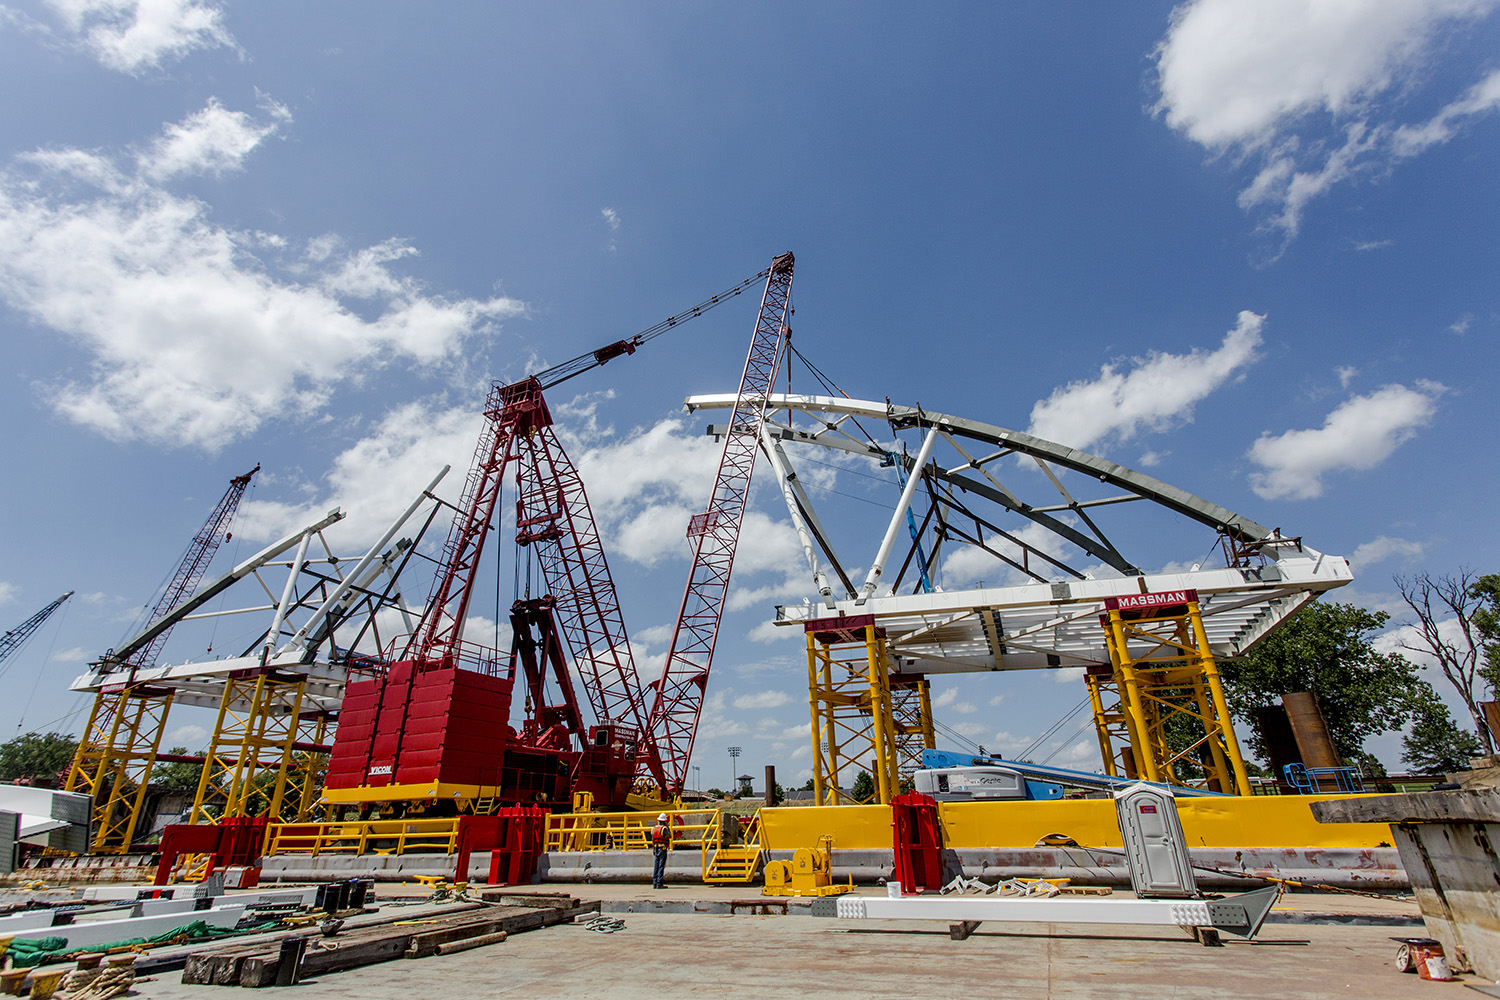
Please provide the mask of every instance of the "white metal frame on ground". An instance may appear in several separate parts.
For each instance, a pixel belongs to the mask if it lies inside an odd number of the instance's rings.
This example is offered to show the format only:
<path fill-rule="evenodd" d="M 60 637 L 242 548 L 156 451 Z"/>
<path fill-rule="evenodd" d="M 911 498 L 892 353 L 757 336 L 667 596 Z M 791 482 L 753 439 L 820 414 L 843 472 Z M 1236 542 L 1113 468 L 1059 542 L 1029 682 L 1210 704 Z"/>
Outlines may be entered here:
<path fill-rule="evenodd" d="M 925 674 L 1106 665 L 1110 659 L 1098 618 L 1107 598 L 1137 593 L 1196 590 L 1211 650 L 1217 658 L 1236 658 L 1318 595 L 1353 580 L 1348 563 L 1176 487 L 1103 458 L 997 426 L 916 408 L 826 396 L 772 395 L 762 433 L 763 449 L 776 469 L 794 527 L 800 535 L 819 603 L 778 606 L 776 624 L 794 626 L 815 618 L 870 614 L 884 630 L 897 670 Z M 809 445 L 905 465 L 911 476 L 862 582 L 852 580 L 841 567 L 855 564 L 836 555 L 811 497 L 792 467 L 786 443 Z M 1100 527 L 1100 510 L 1135 503 L 1199 522 L 1217 534 L 1230 566 L 1145 574 Z M 943 544 L 970 544 L 958 522 L 979 517 L 984 524 L 971 535 L 1030 582 L 1013 586 L 896 594 L 885 570 L 905 527 L 921 517 L 925 550 L 912 543 L 906 554 L 937 568 Z M 916 459 L 896 452 L 894 430 L 915 429 L 924 436 Z M 690 396 L 688 411 L 732 408 L 733 395 Z M 1055 537 L 1049 545 L 1030 541 L 1013 526 L 1017 516 Z M 860 420 L 890 429 L 890 438 L 877 441 L 861 432 Z M 1033 502 L 1023 497 L 1038 481 L 1056 491 Z M 1040 467 L 1042 479 L 1020 475 L 1020 461 Z M 991 509 L 976 515 L 976 501 L 985 501 Z M 927 528 L 934 523 L 945 526 L 938 538 Z M 830 582 L 831 576 L 844 584 L 841 597 Z"/>
<path fill-rule="evenodd" d="M 819 908 L 815 915 L 833 915 L 840 919 L 937 920 L 955 922 L 1024 922 L 1029 923 L 1175 926 L 1185 928 L 1212 928 L 1253 938 L 1280 892 L 1275 886 L 1217 900 L 1187 899 L 1120 899 L 963 897 L 959 896 L 871 897 L 842 896 Z"/>

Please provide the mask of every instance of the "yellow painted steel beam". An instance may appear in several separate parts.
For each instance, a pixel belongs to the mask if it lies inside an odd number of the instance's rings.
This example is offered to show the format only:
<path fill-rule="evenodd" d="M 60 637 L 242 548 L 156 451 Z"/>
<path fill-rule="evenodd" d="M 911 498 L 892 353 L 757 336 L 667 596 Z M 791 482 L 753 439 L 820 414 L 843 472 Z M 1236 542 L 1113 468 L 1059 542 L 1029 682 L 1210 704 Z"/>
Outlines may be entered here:
<path fill-rule="evenodd" d="M 301 704 L 306 682 L 304 677 L 284 678 L 263 669 L 251 677 L 230 677 L 225 684 L 215 728 L 189 819 L 189 823 L 215 823 L 228 817 L 267 816 L 274 820 L 295 819 L 300 811 L 301 799 L 288 803 L 286 793 L 299 726 Z"/>
<path fill-rule="evenodd" d="M 137 685 L 99 692 L 63 788 L 93 797 L 92 815 L 93 837 L 90 846 L 91 853 L 116 854 L 128 852 L 132 845 L 173 695 L 171 691 Z"/>
<path fill-rule="evenodd" d="M 1087 676 L 1091 706 L 1106 772 L 1245 795 L 1250 793 L 1249 781 L 1197 601 L 1188 601 L 1181 613 L 1168 610 L 1150 618 L 1127 618 L 1117 609 L 1108 610 L 1104 622 L 1113 671 L 1112 676 Z M 1172 747 L 1171 729 L 1175 726 L 1195 734 L 1187 746 Z M 1189 762 L 1203 772 L 1202 778 L 1186 778 L 1182 772 Z M 1118 707 L 1109 705 L 1117 695 Z"/>

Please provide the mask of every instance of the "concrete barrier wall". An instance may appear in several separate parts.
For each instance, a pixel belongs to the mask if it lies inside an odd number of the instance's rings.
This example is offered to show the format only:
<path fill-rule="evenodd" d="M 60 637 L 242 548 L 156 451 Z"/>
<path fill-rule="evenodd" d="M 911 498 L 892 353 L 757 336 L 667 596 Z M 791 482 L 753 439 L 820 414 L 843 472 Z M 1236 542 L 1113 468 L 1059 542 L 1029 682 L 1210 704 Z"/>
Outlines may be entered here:
<path fill-rule="evenodd" d="M 1252 879 L 1262 876 L 1376 891 L 1405 891 L 1411 887 L 1395 849 L 1256 849 L 1228 850 L 1199 848 L 1191 852 L 1195 864 L 1243 873 Z M 1129 887 L 1129 875 L 1122 857 L 1080 848 L 1028 848 L 1023 850 L 967 849 L 946 851 L 948 874 L 995 881 L 1013 877 L 1071 878 L 1082 884 Z M 363 877 L 385 882 L 411 880 L 417 875 L 454 876 L 455 855 L 324 856 L 316 858 L 285 855 L 265 859 L 262 881 L 300 881 Z M 652 866 L 650 851 L 602 851 L 598 852 L 554 852 L 540 857 L 536 881 L 563 883 L 650 883 Z M 894 860 L 892 849 L 834 849 L 833 871 L 836 881 L 853 877 L 857 884 L 875 884 L 892 876 Z M 680 884 L 701 883 L 701 851 L 672 851 L 667 871 L 669 881 Z M 1243 879 L 1198 872 L 1199 884 L 1207 888 L 1249 888 L 1254 884 Z M 488 874 L 488 854 L 476 854 L 471 861 L 469 881 L 482 882 Z M 791 860 L 792 851 L 767 851 L 765 860 Z"/>

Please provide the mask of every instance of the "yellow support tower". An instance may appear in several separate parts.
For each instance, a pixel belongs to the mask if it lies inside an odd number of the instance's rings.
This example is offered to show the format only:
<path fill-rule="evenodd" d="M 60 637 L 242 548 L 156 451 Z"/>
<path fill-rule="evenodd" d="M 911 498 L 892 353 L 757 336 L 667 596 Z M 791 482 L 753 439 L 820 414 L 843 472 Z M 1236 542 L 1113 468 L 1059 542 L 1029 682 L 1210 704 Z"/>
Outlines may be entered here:
<path fill-rule="evenodd" d="M 890 677 L 893 721 L 899 779 L 904 782 L 922 767 L 923 750 L 936 748 L 934 727 L 931 709 L 930 682 L 925 676 L 895 674 Z"/>
<path fill-rule="evenodd" d="M 844 798 L 840 790 L 843 781 L 851 784 L 860 769 L 868 771 L 875 781 L 874 802 L 889 803 L 899 791 L 899 752 L 884 630 L 876 627 L 872 615 L 815 620 L 806 623 L 815 802 L 835 806 Z"/>
<path fill-rule="evenodd" d="M 189 820 L 192 824 L 215 823 L 230 817 L 268 816 L 275 822 L 292 821 L 301 809 L 303 789 L 299 788 L 296 799 L 288 799 L 287 790 L 298 733 L 305 678 L 261 669 L 227 678 L 218 718 Z"/>
<path fill-rule="evenodd" d="M 324 809 L 320 802 L 323 781 L 330 754 L 327 742 L 336 723 L 333 713 L 320 711 L 303 714 L 298 723 L 297 736 L 287 780 L 286 800 L 289 807 L 294 805 L 296 809 L 294 821 L 300 823 L 320 822 L 324 817 Z"/>
<path fill-rule="evenodd" d="M 1113 670 L 1110 676 L 1095 670 L 1087 679 L 1106 772 L 1110 774 L 1244 795 L 1252 792 L 1202 620 L 1196 590 L 1183 590 L 1112 598 L 1105 601 L 1104 623 Z"/>
<path fill-rule="evenodd" d="M 76 752 L 64 786 L 65 790 L 92 796 L 94 838 L 89 851 L 98 854 L 121 854 L 130 851 L 174 692 L 144 685 L 123 685 L 119 688 L 99 690 L 84 736 Z"/>

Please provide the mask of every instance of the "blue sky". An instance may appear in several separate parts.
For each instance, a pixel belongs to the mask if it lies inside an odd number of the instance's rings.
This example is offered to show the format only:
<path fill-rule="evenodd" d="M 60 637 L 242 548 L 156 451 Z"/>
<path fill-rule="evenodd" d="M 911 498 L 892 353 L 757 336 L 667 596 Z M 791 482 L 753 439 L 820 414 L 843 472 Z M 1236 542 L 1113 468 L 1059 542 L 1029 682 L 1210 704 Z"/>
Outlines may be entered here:
<path fill-rule="evenodd" d="M 235 533 L 249 547 L 339 503 L 350 548 L 367 541 L 443 461 L 468 466 L 487 379 L 510 379 L 647 327 L 795 251 L 796 344 L 855 397 L 910 403 L 1043 435 L 1133 466 L 1354 561 L 1357 581 L 1338 596 L 1395 611 L 1392 573 L 1500 567 L 1493 531 L 1500 226 L 1500 17 L 1495 0 L 1129 4 L 746 4 L 399 5 L 49 0 L 0 6 L 0 394 L 6 486 L 0 490 L 0 619 L 8 629 L 67 588 L 80 592 L 8 669 L 0 729 L 82 725 L 66 683 L 125 633 L 233 475 L 263 464 Z M 553 395 L 603 521 L 628 623 L 645 662 L 660 661 L 688 565 L 681 525 L 706 496 L 716 454 L 682 397 L 734 389 L 755 314 L 746 296 Z M 759 491 L 718 652 L 697 763 L 727 779 L 729 742 L 797 781 L 807 766 L 804 671 L 796 640 L 764 640 L 772 605 L 812 592 L 774 493 Z M 1083 694 L 1040 675 L 937 682 L 946 722 L 991 746 L 1021 748 Z M 1204 539 L 1169 523 L 1141 543 L 1156 567 L 1202 558 Z M 895 503 L 896 487 L 830 468 L 823 486 Z M 203 721 L 184 712 L 169 740 L 201 742 Z M 1059 761 L 1089 762 L 1086 733 L 1056 747 Z"/>

